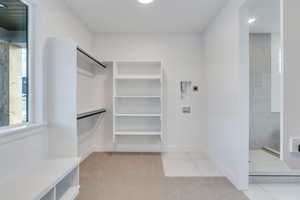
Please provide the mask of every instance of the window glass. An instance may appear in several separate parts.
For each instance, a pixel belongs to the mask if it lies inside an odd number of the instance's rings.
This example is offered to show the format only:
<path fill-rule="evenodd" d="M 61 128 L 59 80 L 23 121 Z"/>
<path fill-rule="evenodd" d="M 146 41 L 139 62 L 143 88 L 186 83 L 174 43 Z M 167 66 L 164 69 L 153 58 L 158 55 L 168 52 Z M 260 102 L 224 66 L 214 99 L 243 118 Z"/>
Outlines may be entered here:
<path fill-rule="evenodd" d="M 20 124 L 28 122 L 28 29 L 28 9 L 25 4 L 18 0 L 0 0 L 0 127 Z"/>

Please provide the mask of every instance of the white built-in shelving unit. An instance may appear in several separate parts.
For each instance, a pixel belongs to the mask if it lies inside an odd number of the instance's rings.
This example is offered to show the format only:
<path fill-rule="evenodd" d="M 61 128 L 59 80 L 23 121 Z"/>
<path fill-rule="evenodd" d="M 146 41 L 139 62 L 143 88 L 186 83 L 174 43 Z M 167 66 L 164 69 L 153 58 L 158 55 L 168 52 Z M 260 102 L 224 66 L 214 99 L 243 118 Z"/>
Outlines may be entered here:
<path fill-rule="evenodd" d="M 159 136 L 163 141 L 163 70 L 161 61 L 114 61 L 113 86 L 113 141 L 116 142 L 116 136 Z"/>

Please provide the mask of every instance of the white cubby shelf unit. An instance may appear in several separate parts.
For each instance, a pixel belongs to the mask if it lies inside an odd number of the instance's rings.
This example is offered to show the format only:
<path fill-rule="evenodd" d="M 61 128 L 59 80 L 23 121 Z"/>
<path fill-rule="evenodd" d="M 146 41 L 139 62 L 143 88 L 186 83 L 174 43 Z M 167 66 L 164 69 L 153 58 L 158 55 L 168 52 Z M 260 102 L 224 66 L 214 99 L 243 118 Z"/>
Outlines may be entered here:
<path fill-rule="evenodd" d="M 116 136 L 159 136 L 162 142 L 163 138 L 163 69 L 161 61 L 114 61 L 113 86 L 113 141 L 116 142 Z"/>
<path fill-rule="evenodd" d="M 79 192 L 79 158 L 67 158 L 63 159 L 46 160 L 36 164 L 33 168 L 27 170 L 23 173 L 16 174 L 8 180 L 0 184 L 0 193 L 1 199 L 10 200 L 67 200 L 74 200 Z"/>

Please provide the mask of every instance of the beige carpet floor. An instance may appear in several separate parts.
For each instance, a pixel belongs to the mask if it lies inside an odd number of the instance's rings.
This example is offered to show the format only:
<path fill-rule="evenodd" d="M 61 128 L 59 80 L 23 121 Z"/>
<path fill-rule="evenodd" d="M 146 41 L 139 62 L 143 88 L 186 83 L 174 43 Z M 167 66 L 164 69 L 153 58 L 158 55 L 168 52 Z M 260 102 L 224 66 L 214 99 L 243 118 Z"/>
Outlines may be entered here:
<path fill-rule="evenodd" d="M 80 192 L 77 200 L 247 200 L 248 198 L 241 192 L 236 189 L 226 178 L 218 177 L 211 177 L 207 178 L 203 177 L 164 177 L 163 168 L 160 154 L 128 153 L 92 153 L 80 166 Z"/>

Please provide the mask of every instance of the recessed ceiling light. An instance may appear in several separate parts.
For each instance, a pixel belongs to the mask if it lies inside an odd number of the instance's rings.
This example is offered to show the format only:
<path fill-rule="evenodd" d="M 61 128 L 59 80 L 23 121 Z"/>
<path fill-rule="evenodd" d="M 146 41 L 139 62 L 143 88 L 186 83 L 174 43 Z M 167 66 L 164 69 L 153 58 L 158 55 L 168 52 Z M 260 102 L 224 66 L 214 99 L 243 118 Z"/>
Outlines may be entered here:
<path fill-rule="evenodd" d="M 255 17 L 252 17 L 248 19 L 248 24 L 250 24 L 250 25 L 255 23 L 256 19 Z"/>
<path fill-rule="evenodd" d="M 139 3 L 144 4 L 149 4 L 153 2 L 155 0 L 138 0 Z"/>

